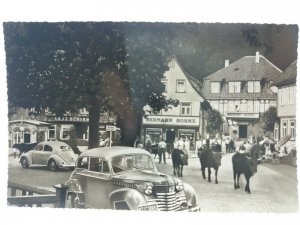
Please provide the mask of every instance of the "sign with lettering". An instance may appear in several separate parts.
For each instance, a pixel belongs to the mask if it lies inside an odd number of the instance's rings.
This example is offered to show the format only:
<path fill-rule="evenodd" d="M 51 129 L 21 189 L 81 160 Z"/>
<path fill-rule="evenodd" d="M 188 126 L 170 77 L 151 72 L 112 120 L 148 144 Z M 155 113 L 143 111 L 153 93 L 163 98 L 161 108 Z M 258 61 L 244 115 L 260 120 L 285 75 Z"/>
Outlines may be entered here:
<path fill-rule="evenodd" d="M 257 113 L 227 113 L 227 116 L 225 117 L 230 118 L 259 118 L 259 114 Z"/>
<path fill-rule="evenodd" d="M 107 125 L 106 126 L 106 131 L 116 131 L 116 127 L 115 126 Z"/>
<path fill-rule="evenodd" d="M 143 124 L 156 124 L 173 125 L 177 125 L 194 126 L 199 126 L 199 117 L 183 117 L 177 116 L 179 117 L 171 116 L 148 116 L 147 118 L 143 118 Z"/>

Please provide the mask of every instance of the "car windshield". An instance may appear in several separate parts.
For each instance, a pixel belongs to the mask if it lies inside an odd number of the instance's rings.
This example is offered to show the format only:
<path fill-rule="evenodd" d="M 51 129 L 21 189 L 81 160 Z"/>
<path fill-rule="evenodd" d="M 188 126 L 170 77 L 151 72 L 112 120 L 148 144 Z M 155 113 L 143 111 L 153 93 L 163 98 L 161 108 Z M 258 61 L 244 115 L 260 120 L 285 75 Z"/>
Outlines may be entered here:
<path fill-rule="evenodd" d="M 112 166 L 114 173 L 118 173 L 126 171 L 135 170 L 137 169 L 149 172 L 155 172 L 155 168 L 153 163 L 152 158 L 147 155 L 143 154 L 135 154 L 133 155 L 125 155 L 114 157 L 112 159 Z"/>

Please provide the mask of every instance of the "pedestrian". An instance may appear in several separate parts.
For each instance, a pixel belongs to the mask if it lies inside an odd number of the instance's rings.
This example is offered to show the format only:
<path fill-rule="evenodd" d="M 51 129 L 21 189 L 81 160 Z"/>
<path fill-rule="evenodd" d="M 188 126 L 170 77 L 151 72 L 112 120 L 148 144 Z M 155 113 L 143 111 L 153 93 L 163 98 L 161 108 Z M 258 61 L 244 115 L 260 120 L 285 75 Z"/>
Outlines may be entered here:
<path fill-rule="evenodd" d="M 167 146 L 166 142 L 162 139 L 161 140 L 158 144 L 159 161 L 160 164 L 162 160 L 162 157 L 164 162 L 166 165 L 166 146 Z"/>
<path fill-rule="evenodd" d="M 177 148 L 180 150 L 184 150 L 184 142 L 182 136 L 177 143 Z"/>
<path fill-rule="evenodd" d="M 226 151 L 226 153 L 229 153 L 229 145 L 230 141 L 228 137 L 225 141 Z"/>
<path fill-rule="evenodd" d="M 184 144 L 184 150 L 189 157 L 190 155 L 190 141 L 188 137 L 186 137 Z"/>
<path fill-rule="evenodd" d="M 240 145 L 239 150 L 239 152 L 243 154 L 247 153 L 246 152 L 246 147 L 245 146 L 246 142 L 244 142 Z"/>
<path fill-rule="evenodd" d="M 196 153 L 200 159 L 200 155 L 203 149 L 203 144 L 200 138 L 198 138 L 196 142 Z"/>

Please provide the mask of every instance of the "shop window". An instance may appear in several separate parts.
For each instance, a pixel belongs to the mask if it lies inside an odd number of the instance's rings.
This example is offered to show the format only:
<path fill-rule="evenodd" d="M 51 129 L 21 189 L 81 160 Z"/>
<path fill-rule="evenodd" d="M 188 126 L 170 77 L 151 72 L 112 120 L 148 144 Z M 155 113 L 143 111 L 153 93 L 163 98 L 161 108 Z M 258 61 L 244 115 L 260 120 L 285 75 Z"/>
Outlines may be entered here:
<path fill-rule="evenodd" d="M 187 91 L 185 90 L 186 88 L 185 80 L 177 80 L 176 83 L 176 92 L 181 93 L 183 93 Z"/>
<path fill-rule="evenodd" d="M 191 115 L 191 103 L 181 103 L 181 115 L 187 116 Z"/>
<path fill-rule="evenodd" d="M 53 140 L 56 139 L 56 126 L 50 126 L 48 129 L 48 138 L 49 140 Z"/>
<path fill-rule="evenodd" d="M 160 128 L 146 128 L 146 141 L 150 140 L 151 144 L 152 145 L 158 144 L 160 140 L 162 137 L 162 129 Z"/>
<path fill-rule="evenodd" d="M 60 139 L 65 140 L 69 140 L 70 138 L 71 125 L 62 125 L 60 135 Z"/>

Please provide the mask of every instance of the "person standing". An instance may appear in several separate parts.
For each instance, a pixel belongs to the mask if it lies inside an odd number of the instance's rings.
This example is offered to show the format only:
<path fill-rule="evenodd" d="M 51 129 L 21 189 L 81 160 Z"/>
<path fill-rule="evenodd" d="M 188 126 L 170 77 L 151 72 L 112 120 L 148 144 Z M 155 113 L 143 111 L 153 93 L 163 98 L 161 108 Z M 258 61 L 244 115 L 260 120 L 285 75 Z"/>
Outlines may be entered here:
<path fill-rule="evenodd" d="M 186 137 L 184 144 L 184 151 L 188 154 L 186 155 L 190 156 L 190 141 L 188 137 Z"/>
<path fill-rule="evenodd" d="M 184 142 L 182 136 L 177 143 L 177 148 L 180 150 L 184 150 Z"/>
<path fill-rule="evenodd" d="M 162 139 L 161 140 L 158 144 L 159 159 L 159 163 L 161 163 L 163 157 L 164 164 L 165 163 L 166 165 L 166 149 L 167 145 L 165 141 Z"/>
<path fill-rule="evenodd" d="M 198 155 L 199 159 L 201 157 L 199 157 L 203 149 L 203 144 L 200 138 L 198 138 L 195 144 L 196 144 L 196 154 Z"/>
<path fill-rule="evenodd" d="M 229 153 L 229 147 L 230 141 L 228 137 L 225 141 L 226 151 L 226 153 Z"/>

